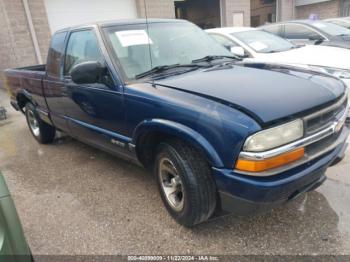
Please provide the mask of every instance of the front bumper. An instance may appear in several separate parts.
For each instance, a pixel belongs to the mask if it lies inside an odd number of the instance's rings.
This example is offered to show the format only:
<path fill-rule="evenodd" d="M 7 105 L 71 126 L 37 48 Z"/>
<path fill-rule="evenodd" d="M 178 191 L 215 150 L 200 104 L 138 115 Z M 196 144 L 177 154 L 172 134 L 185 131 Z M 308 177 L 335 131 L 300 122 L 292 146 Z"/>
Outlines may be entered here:
<path fill-rule="evenodd" d="M 323 183 L 326 179 L 325 174 L 326 169 L 334 162 L 338 162 L 344 156 L 344 152 L 347 146 L 346 142 L 349 132 L 348 126 L 344 126 L 337 140 L 337 146 L 331 150 L 308 162 L 278 174 L 267 177 L 256 177 L 248 176 L 236 173 L 232 170 L 228 169 L 221 169 L 213 168 L 214 177 L 218 188 L 222 210 L 234 213 L 240 215 L 245 215 L 261 211 L 265 211 L 293 199 L 303 193 L 314 189 Z"/>

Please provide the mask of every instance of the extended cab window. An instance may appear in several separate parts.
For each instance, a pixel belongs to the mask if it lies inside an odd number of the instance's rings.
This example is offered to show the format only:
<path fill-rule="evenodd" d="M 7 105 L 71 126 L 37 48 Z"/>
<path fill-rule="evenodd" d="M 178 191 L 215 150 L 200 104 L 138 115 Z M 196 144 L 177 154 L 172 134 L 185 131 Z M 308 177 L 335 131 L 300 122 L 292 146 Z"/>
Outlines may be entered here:
<path fill-rule="evenodd" d="M 97 38 L 92 30 L 86 30 L 74 32 L 70 35 L 67 46 L 65 58 L 64 75 L 70 75 L 72 68 L 76 65 L 83 62 L 90 61 L 97 61 L 103 64 L 104 60 L 102 55 L 98 46 Z"/>
<path fill-rule="evenodd" d="M 52 36 L 52 38 L 49 51 L 48 53 L 47 66 L 46 71 L 47 69 L 47 74 L 49 77 L 58 78 L 60 75 L 61 58 L 64 51 L 64 46 L 65 38 L 67 34 L 66 32 L 60 32 L 62 33 L 57 33 Z"/>
<path fill-rule="evenodd" d="M 319 36 L 317 33 L 310 29 L 304 26 L 295 24 L 286 24 L 285 27 L 285 38 L 290 39 L 310 39 L 314 37 L 318 37 Z"/>

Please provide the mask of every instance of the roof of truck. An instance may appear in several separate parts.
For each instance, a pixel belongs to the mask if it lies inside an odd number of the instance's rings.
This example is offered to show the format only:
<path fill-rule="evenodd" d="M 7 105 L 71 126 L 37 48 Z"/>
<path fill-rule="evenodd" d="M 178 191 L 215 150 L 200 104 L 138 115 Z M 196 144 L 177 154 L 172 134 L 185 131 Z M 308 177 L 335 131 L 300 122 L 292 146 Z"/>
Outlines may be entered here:
<path fill-rule="evenodd" d="M 168 23 L 181 22 L 185 22 L 185 20 L 179 19 L 164 19 L 152 18 L 150 19 L 121 19 L 117 20 L 99 21 L 88 23 L 78 25 L 61 29 L 56 32 L 68 31 L 80 28 L 95 26 L 104 27 L 114 26 L 121 25 L 143 24 L 147 22 L 150 23 Z"/>

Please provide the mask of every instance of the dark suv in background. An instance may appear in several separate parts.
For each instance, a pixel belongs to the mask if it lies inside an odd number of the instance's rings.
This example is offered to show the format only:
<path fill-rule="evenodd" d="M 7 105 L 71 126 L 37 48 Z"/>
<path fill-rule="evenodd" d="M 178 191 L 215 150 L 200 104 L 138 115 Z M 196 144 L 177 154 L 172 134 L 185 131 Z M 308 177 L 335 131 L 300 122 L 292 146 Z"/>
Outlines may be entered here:
<path fill-rule="evenodd" d="M 350 30 L 335 24 L 319 20 L 297 20 L 295 21 L 290 21 L 273 24 L 265 25 L 259 28 L 264 30 L 277 35 L 288 40 L 297 45 L 313 44 L 322 45 L 332 46 L 344 48 L 350 48 Z"/>

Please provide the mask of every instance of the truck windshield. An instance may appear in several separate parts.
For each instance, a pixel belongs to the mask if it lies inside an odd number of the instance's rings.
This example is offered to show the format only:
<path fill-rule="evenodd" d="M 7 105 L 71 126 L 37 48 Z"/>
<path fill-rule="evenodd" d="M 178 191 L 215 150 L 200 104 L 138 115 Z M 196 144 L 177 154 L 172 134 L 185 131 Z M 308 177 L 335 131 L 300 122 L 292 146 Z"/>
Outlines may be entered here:
<path fill-rule="evenodd" d="M 196 26 L 187 22 L 150 22 L 149 24 L 121 25 L 104 28 L 104 35 L 108 42 L 112 53 L 112 56 L 123 70 L 125 76 L 128 80 L 132 80 L 146 72 L 154 68 L 158 68 L 166 66 L 173 70 L 184 70 L 185 67 L 178 66 L 174 67 L 169 65 L 188 65 L 199 59 L 209 56 L 232 56 L 232 54 L 206 34 L 206 33 Z M 224 58 L 219 61 L 224 61 Z"/>

